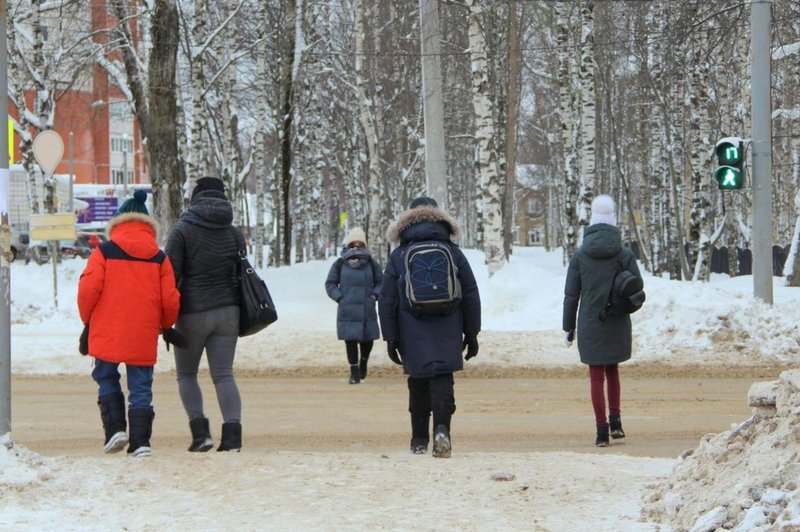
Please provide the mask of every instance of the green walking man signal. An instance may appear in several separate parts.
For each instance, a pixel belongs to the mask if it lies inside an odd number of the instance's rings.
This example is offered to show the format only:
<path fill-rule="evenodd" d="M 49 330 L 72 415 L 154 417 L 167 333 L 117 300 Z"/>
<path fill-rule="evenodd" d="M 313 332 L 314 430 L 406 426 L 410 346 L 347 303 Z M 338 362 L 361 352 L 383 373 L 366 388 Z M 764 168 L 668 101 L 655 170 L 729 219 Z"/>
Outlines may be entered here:
<path fill-rule="evenodd" d="M 744 140 L 738 137 L 727 137 L 718 141 L 715 147 L 715 153 L 718 159 L 718 164 L 714 174 L 720 190 L 730 190 L 741 189 L 743 185 L 744 175 Z"/>

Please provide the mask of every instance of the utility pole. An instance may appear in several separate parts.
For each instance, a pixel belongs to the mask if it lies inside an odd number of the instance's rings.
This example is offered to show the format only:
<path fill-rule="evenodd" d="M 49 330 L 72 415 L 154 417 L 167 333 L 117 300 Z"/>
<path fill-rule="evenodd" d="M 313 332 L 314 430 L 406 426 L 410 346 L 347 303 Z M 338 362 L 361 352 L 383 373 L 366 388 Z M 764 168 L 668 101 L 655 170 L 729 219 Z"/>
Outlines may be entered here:
<path fill-rule="evenodd" d="M 2 100 L 0 107 L 0 242 L 3 246 L 0 250 L 0 296 L 2 300 L 0 304 L 0 443 L 10 448 L 14 445 L 11 436 L 11 368 L 10 335 L 10 267 L 8 258 L 10 250 L 9 200 L 10 186 L 8 141 L 8 120 L 7 97 L 8 82 L 7 75 L 7 35 L 6 18 L 7 4 L 6 0 L 0 0 L 0 93 Z"/>
<path fill-rule="evenodd" d="M 421 27 L 421 46 L 422 84 L 424 108 L 425 168 L 427 193 L 437 201 L 442 209 L 447 210 L 448 206 L 447 179 L 443 117 L 443 102 L 442 87 L 440 33 L 438 11 L 438 0 L 419 0 Z"/>
<path fill-rule="evenodd" d="M 769 304 L 773 304 L 772 210 L 772 177 L 770 85 L 771 73 L 770 63 L 771 57 L 771 0 L 751 0 L 751 93 L 752 139 L 751 145 L 753 178 L 753 270 L 754 296 Z"/>

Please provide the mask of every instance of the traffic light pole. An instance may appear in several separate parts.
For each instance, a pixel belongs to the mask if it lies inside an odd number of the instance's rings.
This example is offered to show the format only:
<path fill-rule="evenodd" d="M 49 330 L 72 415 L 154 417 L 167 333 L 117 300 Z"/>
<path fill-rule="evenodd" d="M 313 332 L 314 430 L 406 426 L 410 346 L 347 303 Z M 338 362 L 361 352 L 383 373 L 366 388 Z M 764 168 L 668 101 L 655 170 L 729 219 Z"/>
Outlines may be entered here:
<path fill-rule="evenodd" d="M 769 304 L 773 304 L 772 206 L 771 112 L 770 90 L 771 0 L 751 0 L 751 96 L 752 134 L 751 151 L 752 155 L 753 217 L 753 266 L 754 296 Z"/>
<path fill-rule="evenodd" d="M 10 266 L 7 258 L 0 256 L 0 423 L 0 443 L 10 447 L 13 443 L 10 437 L 11 427 L 11 374 L 10 335 Z M 0 243 L 10 244 L 9 205 L 10 180 L 9 175 L 8 131 L 7 89 L 7 39 L 6 16 L 7 4 L 6 0 L 0 0 L 0 93 L 3 102 L 0 106 L 0 224 L 7 239 L 0 238 Z M 3 254 L 7 254 L 11 249 L 0 249 Z"/>

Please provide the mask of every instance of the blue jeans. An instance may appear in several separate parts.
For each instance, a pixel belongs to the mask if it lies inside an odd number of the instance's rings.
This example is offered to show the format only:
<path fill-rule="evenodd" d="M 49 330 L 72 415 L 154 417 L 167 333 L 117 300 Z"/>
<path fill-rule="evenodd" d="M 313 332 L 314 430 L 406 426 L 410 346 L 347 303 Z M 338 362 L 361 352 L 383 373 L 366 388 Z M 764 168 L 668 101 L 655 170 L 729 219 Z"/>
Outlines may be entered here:
<path fill-rule="evenodd" d="M 129 392 L 128 401 L 130 409 L 142 409 L 152 411 L 152 390 L 154 366 L 136 366 L 126 364 L 127 382 Z M 95 359 L 95 366 L 92 372 L 92 378 L 99 384 L 98 398 L 103 396 L 122 392 L 120 384 L 120 374 L 118 370 L 119 363 L 113 363 Z"/>

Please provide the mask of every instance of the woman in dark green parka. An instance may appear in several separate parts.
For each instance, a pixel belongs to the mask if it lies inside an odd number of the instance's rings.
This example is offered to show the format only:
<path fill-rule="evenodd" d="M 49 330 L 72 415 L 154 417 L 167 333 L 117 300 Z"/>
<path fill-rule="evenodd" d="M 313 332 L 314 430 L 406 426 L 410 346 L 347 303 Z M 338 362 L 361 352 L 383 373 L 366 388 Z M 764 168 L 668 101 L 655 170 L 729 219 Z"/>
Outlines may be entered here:
<path fill-rule="evenodd" d="M 625 436 L 621 423 L 620 410 L 620 385 L 618 364 L 631 358 L 631 323 L 629 315 L 601 317 L 609 298 L 611 286 L 618 271 L 627 270 L 639 277 L 639 270 L 633 253 L 622 245 L 620 232 L 616 225 L 613 199 L 602 194 L 593 200 L 590 225 L 585 231 L 582 245 L 572 258 L 568 267 L 563 308 L 563 329 L 566 334 L 566 344 L 570 345 L 575 337 L 577 316 L 577 340 L 581 362 L 589 366 L 592 401 L 596 419 L 597 433 L 596 446 L 608 446 L 610 437 L 617 439 Z M 607 384 L 609 414 L 607 419 L 604 380 Z"/>

